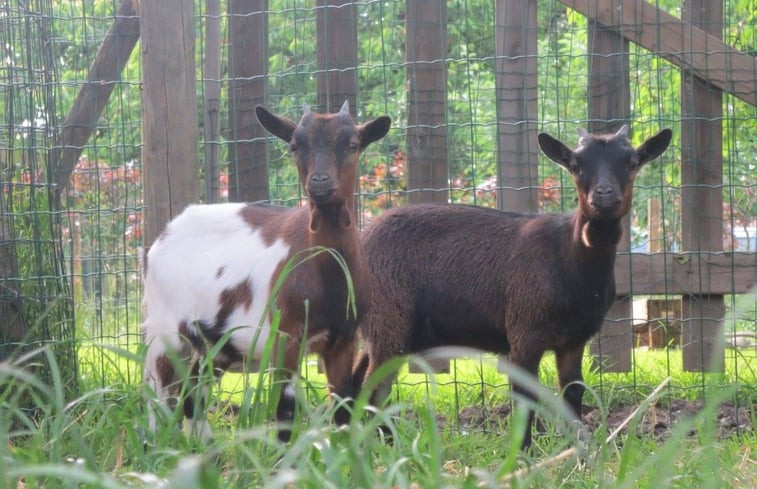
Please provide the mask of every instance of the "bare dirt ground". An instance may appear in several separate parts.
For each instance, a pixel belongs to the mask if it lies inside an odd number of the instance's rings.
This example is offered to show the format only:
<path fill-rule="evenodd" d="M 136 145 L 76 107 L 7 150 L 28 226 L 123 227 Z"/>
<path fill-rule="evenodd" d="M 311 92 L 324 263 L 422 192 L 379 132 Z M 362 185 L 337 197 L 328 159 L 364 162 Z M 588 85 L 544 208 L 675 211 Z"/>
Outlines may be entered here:
<path fill-rule="evenodd" d="M 692 418 L 704 408 L 704 402 L 696 400 L 675 399 L 665 406 L 651 406 L 644 412 L 639 414 L 642 420 L 636 426 L 636 434 L 662 440 L 668 436 L 675 425 L 683 420 Z M 755 432 L 757 422 L 757 404 L 737 406 L 731 403 L 723 403 L 716 409 L 715 418 L 718 438 L 727 438 L 742 434 Z M 496 430 L 509 415 L 511 410 L 510 404 L 505 403 L 486 409 L 479 406 L 472 406 L 463 409 L 458 416 L 460 428 L 464 430 L 487 429 Z M 612 432 L 637 409 L 638 405 L 628 405 L 613 409 L 607 415 L 607 429 Z M 594 431 L 602 425 L 602 415 L 597 407 L 585 406 L 582 421 L 590 431 Z M 689 436 L 696 436 L 696 427 L 689 431 Z M 447 422 L 443 418 L 438 420 L 441 427 Z M 627 433 L 630 428 L 626 427 L 621 431 Z"/>

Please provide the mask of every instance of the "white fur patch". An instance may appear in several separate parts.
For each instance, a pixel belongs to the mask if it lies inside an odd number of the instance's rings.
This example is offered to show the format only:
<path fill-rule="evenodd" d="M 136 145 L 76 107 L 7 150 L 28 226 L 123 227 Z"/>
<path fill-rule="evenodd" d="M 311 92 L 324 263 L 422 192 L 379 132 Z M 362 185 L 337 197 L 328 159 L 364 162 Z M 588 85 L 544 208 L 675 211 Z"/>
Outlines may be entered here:
<path fill-rule="evenodd" d="M 270 286 L 276 269 L 288 256 L 291 247 L 279 238 L 268 247 L 259 231 L 254 229 L 239 214 L 245 203 L 221 204 L 191 206 L 169 223 L 164 233 L 149 250 L 144 285 L 143 305 L 146 315 L 143 326 L 147 343 L 160 336 L 164 343 L 174 343 L 178 338 L 178 325 L 184 320 L 191 329 L 193 321 L 201 321 L 214 326 L 219 310 L 219 298 L 224 290 L 231 289 L 248 280 L 252 289 L 252 302 L 250 307 L 238 307 L 231 312 L 225 329 L 237 328 L 229 341 L 243 354 L 249 353 L 256 359 L 260 357 L 270 330 L 269 316 L 267 310 Z"/>

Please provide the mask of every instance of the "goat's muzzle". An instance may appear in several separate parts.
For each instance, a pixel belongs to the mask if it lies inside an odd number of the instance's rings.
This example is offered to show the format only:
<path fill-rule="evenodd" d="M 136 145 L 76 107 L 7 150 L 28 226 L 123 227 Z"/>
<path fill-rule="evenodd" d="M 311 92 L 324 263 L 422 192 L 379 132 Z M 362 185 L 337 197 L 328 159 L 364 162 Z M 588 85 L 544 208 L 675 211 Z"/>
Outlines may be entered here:
<path fill-rule="evenodd" d="M 590 194 L 589 197 L 589 203 L 594 211 L 600 216 L 616 217 L 615 215 L 621 206 L 621 201 L 619 189 L 616 189 L 614 186 L 607 184 L 596 186 Z"/>
<path fill-rule="evenodd" d="M 319 173 L 314 173 L 308 178 L 306 188 L 309 197 L 315 201 L 315 203 L 320 204 L 328 203 L 336 191 L 336 185 L 334 179 L 328 174 L 324 172 L 317 172 Z"/>

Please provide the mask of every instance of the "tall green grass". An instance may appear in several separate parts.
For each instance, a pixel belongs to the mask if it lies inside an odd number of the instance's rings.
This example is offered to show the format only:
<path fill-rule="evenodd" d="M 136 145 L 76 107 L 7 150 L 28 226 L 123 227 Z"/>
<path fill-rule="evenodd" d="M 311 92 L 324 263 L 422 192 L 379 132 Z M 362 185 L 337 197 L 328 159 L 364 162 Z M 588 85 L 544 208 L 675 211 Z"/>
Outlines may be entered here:
<path fill-rule="evenodd" d="M 540 375 L 542 384 L 528 381 L 541 400 L 536 406 L 544 433 L 536 435 L 533 448 L 526 454 L 519 450 L 526 423 L 528 406 L 517 402 L 509 416 L 490 419 L 483 427 L 458 424 L 458 416 L 465 407 L 475 406 L 490 409 L 508 401 L 507 377 L 516 379 L 524 373 L 505 363 L 498 368 L 492 357 L 471 356 L 470 351 L 450 351 L 467 359 L 454 360 L 451 374 L 433 374 L 424 360 L 413 359 L 426 373 L 409 373 L 403 358 L 386 363 L 371 381 L 399 370 L 399 380 L 389 407 L 377 410 L 367 405 L 367 389 L 355 400 L 351 425 L 337 428 L 331 422 L 336 404 L 327 402 L 326 383 L 311 357 L 304 357 L 296 394 L 300 408 L 293 426 L 294 439 L 285 445 L 278 441 L 274 421 L 279 379 L 267 368 L 250 375 L 228 375 L 219 383 L 206 374 L 201 383 L 212 388 L 214 403 L 208 414 L 216 437 L 208 442 L 182 433 L 182 409 L 167 410 L 154 432 L 149 429 L 145 406 L 152 395 L 140 383 L 144 347 L 131 343 L 104 346 L 82 341 L 78 348 L 81 394 L 72 399 L 55 353 L 46 347 L 11 362 L 0 363 L 0 433 L 8 442 L 0 446 L 0 489 L 76 487 L 81 488 L 304 488 L 583 487 L 620 488 L 703 487 L 757 488 L 757 435 L 748 428 L 720 439 L 716 411 L 723 401 L 737 401 L 749 406 L 757 400 L 756 352 L 747 349 L 728 358 L 723 374 L 692 374 L 683 372 L 674 352 L 636 351 L 634 373 L 604 375 L 587 360 L 584 369 L 588 389 L 584 402 L 598 406 L 598 428 L 591 433 L 570 419 L 567 408 L 553 390 L 556 376 L 552 359 L 546 357 Z M 617 406 L 632 403 L 662 406 L 673 397 L 692 397 L 704 394 L 706 401 L 703 411 L 676 424 L 664 439 L 637 434 L 645 409 L 630 418 L 628 430 L 608 437 L 610 412 Z M 35 376 L 29 365 L 43 365 L 52 375 L 43 379 Z M 262 364 L 267 366 L 275 342 L 270 341 Z M 212 352 L 202 360 L 208 373 Z M 753 408 L 748 412 L 753 425 L 756 416 Z M 32 398 L 33 411 L 22 400 Z"/>
<path fill-rule="evenodd" d="M 641 416 L 633 418 L 628 431 L 606 444 L 608 405 L 598 398 L 602 427 L 579 438 L 575 426 L 568 421 L 560 401 L 545 387 L 541 410 L 546 432 L 536 436 L 533 450 L 525 455 L 518 449 L 525 422 L 525 409 L 519 408 L 490 430 L 463 430 L 450 419 L 456 412 L 447 399 L 454 386 L 425 381 L 426 375 L 402 373 L 396 396 L 402 401 L 380 411 L 371 411 L 360 398 L 350 427 L 336 428 L 330 421 L 334 407 L 324 402 L 323 377 L 306 364 L 298 396 L 304 401 L 292 442 L 284 445 L 277 441 L 267 384 L 254 375 L 224 381 L 218 407 L 209 414 L 216 433 L 215 441 L 205 443 L 182 434 L 180 413 L 162 423 L 153 437 L 147 436 L 146 399 L 140 384 L 131 382 L 125 372 L 138 366 L 141 354 L 109 347 L 97 353 L 112 358 L 113 368 L 107 388 L 84 379 L 86 391 L 76 399 L 67 399 L 55 356 L 47 350 L 38 351 L 33 361 L 46 363 L 53 374 L 51 382 L 44 383 L 17 364 L 0 363 L 0 432 L 8 441 L 0 447 L 0 489 L 26 487 L 178 487 L 182 489 L 226 487 L 386 488 L 393 487 L 586 487 L 620 488 L 699 487 L 727 487 L 748 488 L 757 486 L 757 435 L 747 431 L 725 439 L 718 439 L 716 412 L 718 404 L 744 393 L 754 393 L 754 384 L 713 390 L 701 413 L 676 425 L 664 441 L 633 434 Z M 457 361 L 457 380 L 473 385 L 482 378 L 499 382 L 500 373 L 484 360 Z M 22 393 L 33 397 L 39 410 L 30 412 L 15 403 Z M 497 403 L 505 388 L 497 386 L 484 402 Z M 232 415 L 222 408 L 230 401 L 247 407 Z M 551 458 L 576 445 L 580 452 L 555 461 Z M 481 403 L 477 393 L 457 400 L 461 405 Z M 393 438 L 389 443 L 376 427 L 386 424 Z M 383 370 L 405 369 L 400 360 L 386 366 Z M 547 384 L 552 379 L 547 367 L 542 376 Z M 656 378 L 639 379 L 652 386 Z M 641 402 L 649 393 L 636 392 Z M 440 424 L 440 414 L 449 420 Z M 417 386 L 407 384 L 415 378 Z"/>

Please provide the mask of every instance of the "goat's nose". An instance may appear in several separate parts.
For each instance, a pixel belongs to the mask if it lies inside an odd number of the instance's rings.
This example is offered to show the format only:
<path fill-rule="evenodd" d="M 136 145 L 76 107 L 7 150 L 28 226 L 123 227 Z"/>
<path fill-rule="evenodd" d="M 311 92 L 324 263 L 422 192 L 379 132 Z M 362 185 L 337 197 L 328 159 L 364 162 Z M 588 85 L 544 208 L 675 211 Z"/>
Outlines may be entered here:
<path fill-rule="evenodd" d="M 613 188 L 611 185 L 607 184 L 599 184 L 595 189 L 596 194 L 601 195 L 607 195 L 612 193 L 613 192 Z"/>
<path fill-rule="evenodd" d="M 321 184 L 329 181 L 330 177 L 327 173 L 323 172 L 318 172 L 311 175 L 310 178 L 311 183 L 317 184 Z"/>

